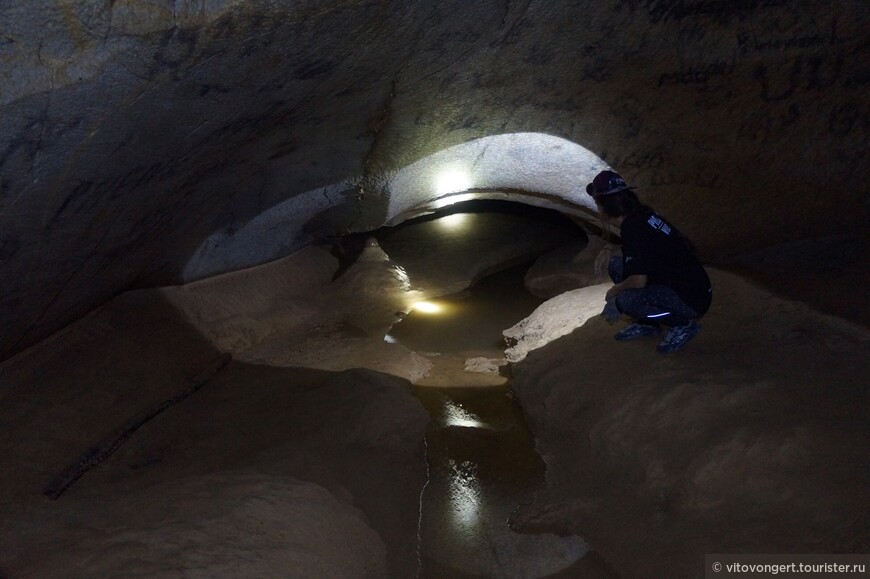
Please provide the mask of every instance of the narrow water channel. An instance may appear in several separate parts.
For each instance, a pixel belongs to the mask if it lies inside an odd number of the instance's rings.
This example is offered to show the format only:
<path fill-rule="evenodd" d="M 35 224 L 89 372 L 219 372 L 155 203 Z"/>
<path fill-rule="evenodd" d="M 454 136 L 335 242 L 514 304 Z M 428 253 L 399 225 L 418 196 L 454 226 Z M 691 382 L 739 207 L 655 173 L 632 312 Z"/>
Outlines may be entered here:
<path fill-rule="evenodd" d="M 535 490 L 544 484 L 545 466 L 536 450 L 521 409 L 512 396 L 506 379 L 495 380 L 464 372 L 458 364 L 468 356 L 501 357 L 504 347 L 501 332 L 527 316 L 543 301 L 524 290 L 523 277 L 530 262 L 490 275 L 460 293 L 437 299 L 438 313 L 414 311 L 392 329 L 390 338 L 436 361 L 433 371 L 448 377 L 417 385 L 415 392 L 432 417 L 427 437 L 429 480 L 421 498 L 420 550 L 422 578 L 510 578 L 563 577 L 596 578 L 609 576 L 595 562 L 585 542 L 579 537 L 521 534 L 510 529 L 509 518 L 518 505 L 532 501 Z"/>

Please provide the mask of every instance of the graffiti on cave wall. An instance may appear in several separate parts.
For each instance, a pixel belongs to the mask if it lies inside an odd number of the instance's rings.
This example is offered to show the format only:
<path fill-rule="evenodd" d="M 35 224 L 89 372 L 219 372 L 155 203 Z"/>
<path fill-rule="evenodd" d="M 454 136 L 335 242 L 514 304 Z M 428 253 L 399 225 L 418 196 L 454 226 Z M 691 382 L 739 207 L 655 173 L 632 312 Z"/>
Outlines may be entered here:
<path fill-rule="evenodd" d="M 696 160 L 705 153 L 690 149 L 708 149 L 711 156 L 738 157 L 751 150 L 768 151 L 797 140 L 810 149 L 829 148 L 829 153 L 843 160 L 854 157 L 854 151 L 866 148 L 870 110 L 865 95 L 870 72 L 870 46 L 863 39 L 862 21 L 847 12 L 825 13 L 804 5 L 778 0 L 684 0 L 680 1 L 624 0 L 618 7 L 641 14 L 670 34 L 676 67 L 652 72 L 658 97 L 684 103 L 690 98 L 702 113 L 693 116 L 677 133 L 692 138 L 687 124 L 694 122 L 698 138 L 689 144 L 666 136 L 645 151 L 613 151 L 603 156 L 614 166 L 641 177 L 644 183 L 656 186 L 689 186 L 702 189 L 720 187 L 728 177 Z M 656 131 L 657 121 L 649 115 L 626 115 L 614 105 L 612 112 L 625 122 L 625 138 Z M 667 161 L 677 158 L 683 161 L 677 168 Z M 674 114 L 674 123 L 685 121 Z"/>

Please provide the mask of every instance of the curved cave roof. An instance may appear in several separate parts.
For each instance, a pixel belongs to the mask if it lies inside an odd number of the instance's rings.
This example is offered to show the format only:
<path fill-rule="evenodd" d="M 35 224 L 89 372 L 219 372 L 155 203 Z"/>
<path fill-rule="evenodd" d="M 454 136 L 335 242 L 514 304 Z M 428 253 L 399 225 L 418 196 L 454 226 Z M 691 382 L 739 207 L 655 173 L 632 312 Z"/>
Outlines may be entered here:
<path fill-rule="evenodd" d="M 117 294 L 132 288 L 183 282 L 273 259 L 321 238 L 391 224 L 471 194 L 552 206 L 581 217 L 591 209 L 582 193 L 589 176 L 606 165 L 620 172 L 648 202 L 681 224 L 707 261 L 719 261 L 772 244 L 860 230 L 868 222 L 869 11 L 865 2 L 810 3 L 793 0 L 726 2 L 708 0 L 518 1 L 331 0 L 301 3 L 258 0 L 76 2 L 22 3 L 0 9 L 0 266 L 1 360 L 33 344 Z M 454 185 L 438 185 L 443 172 L 455 172 Z"/>

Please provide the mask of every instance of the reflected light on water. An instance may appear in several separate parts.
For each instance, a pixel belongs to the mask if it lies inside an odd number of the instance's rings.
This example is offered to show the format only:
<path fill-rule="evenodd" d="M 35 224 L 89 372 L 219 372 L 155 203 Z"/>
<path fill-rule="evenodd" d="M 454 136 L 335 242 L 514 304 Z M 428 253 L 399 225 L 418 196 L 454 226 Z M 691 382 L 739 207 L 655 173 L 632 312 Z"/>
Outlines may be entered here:
<path fill-rule="evenodd" d="M 477 465 L 469 461 L 457 462 L 450 460 L 450 491 L 451 511 L 455 524 L 462 529 L 466 530 L 479 524 L 480 520 L 482 501 L 482 492 L 477 476 Z"/>
<path fill-rule="evenodd" d="M 476 428 L 486 427 L 486 424 L 480 421 L 478 416 L 469 412 L 451 400 L 445 400 L 442 410 L 442 414 L 445 427 L 454 426 L 458 426 Z"/>
<path fill-rule="evenodd" d="M 455 213 L 441 218 L 436 221 L 438 225 L 446 229 L 459 230 L 469 225 L 469 215 L 464 213 Z"/>
<path fill-rule="evenodd" d="M 432 302 L 424 301 L 419 301 L 412 304 L 411 307 L 416 311 L 427 314 L 436 314 L 442 312 L 443 307 L 439 305 Z"/>

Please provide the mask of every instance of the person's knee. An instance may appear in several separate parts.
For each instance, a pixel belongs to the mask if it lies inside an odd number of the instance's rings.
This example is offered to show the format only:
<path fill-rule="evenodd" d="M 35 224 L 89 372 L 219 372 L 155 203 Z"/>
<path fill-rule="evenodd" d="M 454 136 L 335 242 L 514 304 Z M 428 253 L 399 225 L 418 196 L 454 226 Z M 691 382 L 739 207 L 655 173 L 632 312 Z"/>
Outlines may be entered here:
<path fill-rule="evenodd" d="M 628 289 L 617 294 L 615 302 L 618 310 L 622 313 L 633 317 L 636 312 L 640 290 L 636 289 Z"/>

